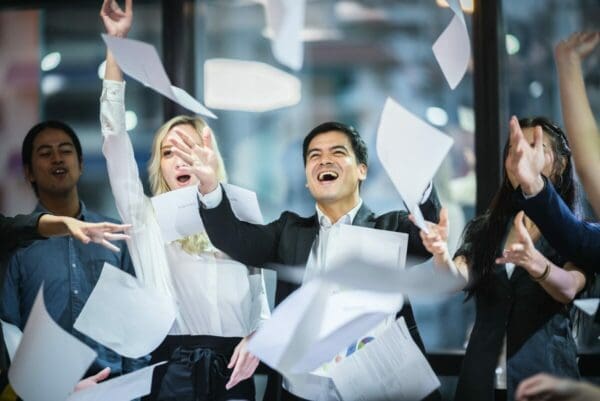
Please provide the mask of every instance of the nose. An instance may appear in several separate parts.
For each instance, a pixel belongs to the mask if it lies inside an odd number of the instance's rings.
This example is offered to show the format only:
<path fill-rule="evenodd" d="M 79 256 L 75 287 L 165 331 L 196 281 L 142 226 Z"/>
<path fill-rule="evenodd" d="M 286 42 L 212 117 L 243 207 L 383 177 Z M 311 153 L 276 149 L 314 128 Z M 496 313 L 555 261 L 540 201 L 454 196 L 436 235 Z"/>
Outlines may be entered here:
<path fill-rule="evenodd" d="M 181 167 L 185 167 L 190 165 L 178 156 L 174 155 L 174 161 L 176 170 L 177 169 Z"/>
<path fill-rule="evenodd" d="M 63 164 L 64 162 L 61 152 L 59 152 L 53 151 L 52 154 L 51 162 L 54 164 Z"/>

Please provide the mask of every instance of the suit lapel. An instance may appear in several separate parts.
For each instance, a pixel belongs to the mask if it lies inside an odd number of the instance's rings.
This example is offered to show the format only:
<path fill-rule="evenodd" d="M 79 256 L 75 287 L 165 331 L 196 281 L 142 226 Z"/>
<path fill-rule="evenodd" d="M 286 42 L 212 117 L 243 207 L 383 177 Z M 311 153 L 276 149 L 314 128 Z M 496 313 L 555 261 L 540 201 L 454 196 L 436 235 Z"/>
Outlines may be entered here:
<path fill-rule="evenodd" d="M 305 265 L 308 260 L 312 245 L 318 233 L 319 227 L 316 214 L 307 220 L 307 224 L 298 227 L 297 232 L 295 255 L 293 263 L 296 265 Z"/>
<path fill-rule="evenodd" d="M 363 202 L 362 206 L 359 209 L 351 225 L 373 228 L 375 227 L 376 220 L 373 213 Z"/>

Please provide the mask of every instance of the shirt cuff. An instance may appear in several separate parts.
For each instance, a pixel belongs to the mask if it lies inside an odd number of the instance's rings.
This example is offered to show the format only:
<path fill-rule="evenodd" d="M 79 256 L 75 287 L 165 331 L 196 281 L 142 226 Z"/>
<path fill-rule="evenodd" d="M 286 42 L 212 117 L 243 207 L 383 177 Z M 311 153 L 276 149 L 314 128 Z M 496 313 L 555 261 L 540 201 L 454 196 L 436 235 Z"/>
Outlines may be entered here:
<path fill-rule="evenodd" d="M 218 185 L 215 190 L 204 195 L 202 195 L 198 190 L 198 196 L 200 201 L 204 208 L 208 209 L 212 209 L 216 207 L 221 203 L 223 196 L 223 192 L 221 185 Z"/>
<path fill-rule="evenodd" d="M 421 205 L 427 202 L 431 194 L 433 186 L 432 182 L 430 181 L 428 185 L 423 194 L 422 198 L 420 202 Z"/>

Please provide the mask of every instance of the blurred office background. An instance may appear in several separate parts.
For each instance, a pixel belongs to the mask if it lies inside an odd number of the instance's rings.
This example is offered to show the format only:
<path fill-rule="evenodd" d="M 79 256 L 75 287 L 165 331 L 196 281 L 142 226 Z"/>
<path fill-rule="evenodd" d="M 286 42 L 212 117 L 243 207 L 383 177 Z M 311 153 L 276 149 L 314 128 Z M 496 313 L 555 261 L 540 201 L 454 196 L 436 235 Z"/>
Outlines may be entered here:
<path fill-rule="evenodd" d="M 465 78 L 454 91 L 449 88 L 430 48 L 453 16 L 444 0 L 307 0 L 303 68 L 297 73 L 275 62 L 266 33 L 263 2 L 256 0 L 135 0 L 134 26 L 129 36 L 155 45 L 173 82 L 203 100 L 203 62 L 210 58 L 228 58 L 266 62 L 298 77 L 302 83 L 300 104 L 264 113 L 214 110 L 220 118 L 209 122 L 217 135 L 231 182 L 256 191 L 266 221 L 274 219 L 286 208 L 306 215 L 314 213 L 314 204 L 305 186 L 300 143 L 307 132 L 322 121 L 337 120 L 356 126 L 370 146 L 369 178 L 362 187 L 363 200 L 377 213 L 401 208 L 401 201 L 375 154 L 375 136 L 382 108 L 388 96 L 454 138 L 455 144 L 435 179 L 442 202 L 450 209 L 452 244 L 456 244 L 465 222 L 486 207 L 500 180 L 502 146 L 506 138 L 508 116 L 545 115 L 562 124 L 552 46 L 576 30 L 600 30 L 600 2 L 596 0 L 498 0 L 462 1 L 472 43 L 472 60 Z M 0 211 L 9 215 L 32 210 L 36 200 L 23 176 L 20 159 L 20 144 L 29 127 L 43 119 L 60 119 L 72 125 L 82 140 L 84 155 L 84 171 L 79 190 L 87 206 L 112 216 L 117 216 L 109 186 L 101 146 L 98 111 L 105 46 L 99 35 L 103 30 L 98 14 L 101 0 L 53 1 L 0 0 L 0 166 Z M 459 294 L 449 301 L 414 305 L 421 331 L 431 355 L 441 364 L 439 373 L 445 374 L 443 392 L 453 393 L 453 371 L 457 371 L 455 355 L 466 343 L 475 308 Z M 172 103 L 135 81 L 127 79 L 127 123 L 144 180 L 153 132 L 177 110 Z M 584 64 L 588 92 L 596 116 L 600 116 L 600 52 L 596 51 Z M 599 333 L 583 318 L 578 335 L 582 352 L 595 354 L 600 348 Z M 583 200 L 580 214 L 591 218 Z"/>

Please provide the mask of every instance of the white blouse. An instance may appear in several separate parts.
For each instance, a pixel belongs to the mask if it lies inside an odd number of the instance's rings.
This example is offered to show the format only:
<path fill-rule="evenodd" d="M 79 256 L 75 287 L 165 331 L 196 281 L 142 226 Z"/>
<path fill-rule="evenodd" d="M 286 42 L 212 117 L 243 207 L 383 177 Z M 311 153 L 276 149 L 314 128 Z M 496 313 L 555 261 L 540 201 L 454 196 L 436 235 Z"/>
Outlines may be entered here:
<path fill-rule="evenodd" d="M 132 224 L 127 242 L 138 279 L 145 285 L 154 287 L 171 296 L 177 304 L 178 314 L 169 333 L 175 335 L 210 335 L 228 337 L 243 337 L 255 331 L 270 315 L 262 273 L 260 269 L 251 268 L 230 259 L 215 248 L 197 255 L 187 254 L 177 241 L 165 244 L 150 199 L 144 194 L 131 142 L 125 128 L 125 109 L 124 104 L 125 82 L 104 80 L 101 100 L 101 126 L 104 139 L 103 150 L 107 163 L 111 187 L 121 219 L 125 223 Z"/>

